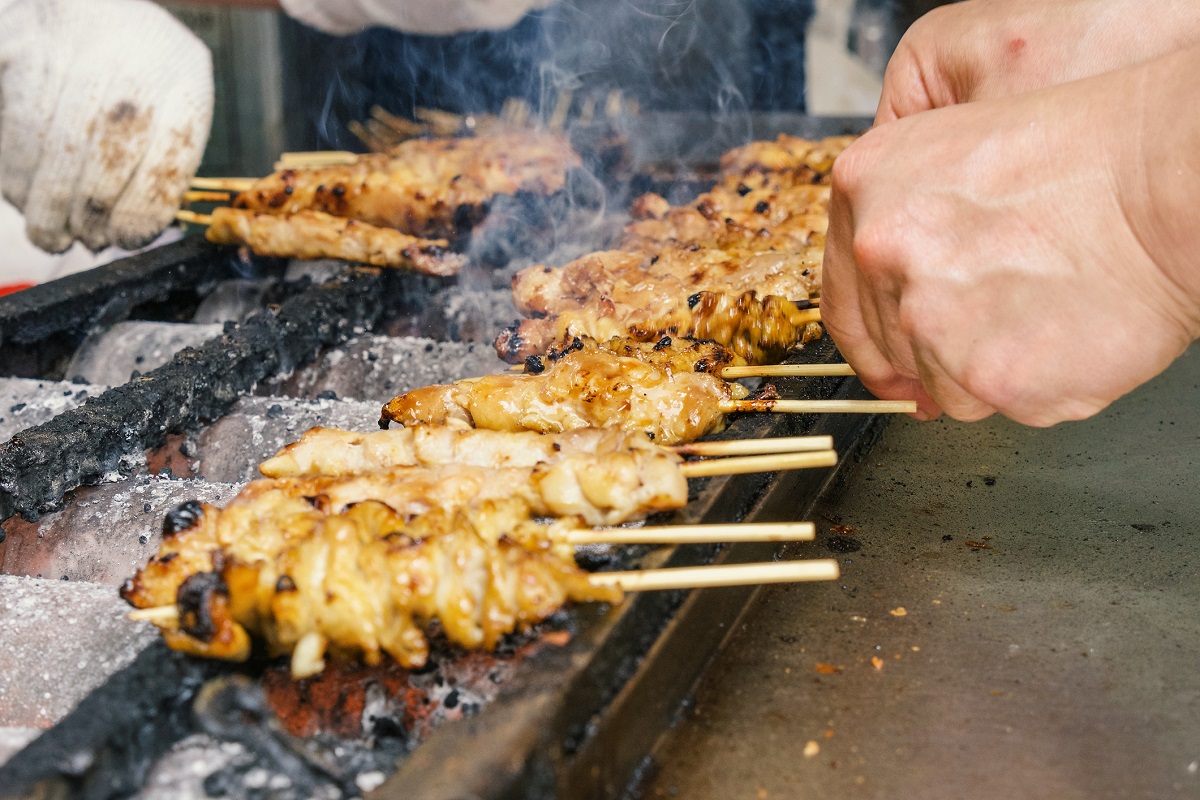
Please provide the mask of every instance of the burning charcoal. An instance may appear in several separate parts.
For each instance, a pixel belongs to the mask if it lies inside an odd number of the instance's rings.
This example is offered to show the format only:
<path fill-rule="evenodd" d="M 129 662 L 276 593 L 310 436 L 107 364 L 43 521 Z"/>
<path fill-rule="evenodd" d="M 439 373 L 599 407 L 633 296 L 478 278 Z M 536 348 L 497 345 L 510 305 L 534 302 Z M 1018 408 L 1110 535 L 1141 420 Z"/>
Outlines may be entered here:
<path fill-rule="evenodd" d="M 264 294 L 268 284 L 261 281 L 243 280 L 231 280 L 220 283 L 201 303 L 190 322 L 200 325 L 223 324 L 227 322 L 240 323 L 251 313 L 262 308 Z"/>
<path fill-rule="evenodd" d="M 66 382 L 42 381 L 17 378 L 0 378 L 0 442 L 8 441 L 16 433 L 47 421 L 65 410 L 81 405 L 89 396 L 96 396 L 105 390 L 106 386 L 82 385 Z"/>
<path fill-rule="evenodd" d="M 102 333 L 88 337 L 75 354 L 67 368 L 66 375 L 80 375 L 92 383 L 115 386 L 127 383 L 134 371 L 144 374 L 168 362 L 174 354 L 186 347 L 199 345 L 221 334 L 221 325 L 198 325 L 152 322 L 132 321 L 119 323 Z"/>
<path fill-rule="evenodd" d="M 313 365 L 297 372 L 278 387 L 278 394 L 311 398 L 331 389 L 340 397 L 382 403 L 396 395 L 414 388 L 502 371 L 507 365 L 498 360 L 490 343 L 469 344 L 412 337 L 393 338 L 377 336 L 365 336 L 351 341 L 327 353 Z"/>
<path fill-rule="evenodd" d="M 307 278 L 313 283 L 321 283 L 336 276 L 346 268 L 346 262 L 332 259 L 302 260 L 293 258 L 288 264 L 284 277 L 285 282 L 296 282 Z"/>
<path fill-rule="evenodd" d="M 240 399 L 231 412 L 205 429 L 195 440 L 195 452 L 191 458 L 196 474 L 210 481 L 240 483 L 259 478 L 258 465 L 286 445 L 299 439 L 303 433 L 313 427 L 319 426 L 368 431 L 377 430 L 381 403 L 338 400 L 301 400 L 253 397 Z"/>
<path fill-rule="evenodd" d="M 152 625 L 127 620 L 128 606 L 118 598 L 111 586 L 0 575 L 0 726 L 47 728 L 72 709 L 83 697 L 113 673 L 129 664 L 135 656 L 158 636 Z"/>
<path fill-rule="evenodd" d="M 115 484 L 79 489 L 67 507 L 32 524 L 14 518 L 4 523 L 8 538 L 0 547 L 0 573 L 118 585 L 143 565 L 158 549 L 164 516 L 183 501 L 222 502 L 236 494 L 240 486 L 189 480 L 168 480 L 142 476 Z"/>

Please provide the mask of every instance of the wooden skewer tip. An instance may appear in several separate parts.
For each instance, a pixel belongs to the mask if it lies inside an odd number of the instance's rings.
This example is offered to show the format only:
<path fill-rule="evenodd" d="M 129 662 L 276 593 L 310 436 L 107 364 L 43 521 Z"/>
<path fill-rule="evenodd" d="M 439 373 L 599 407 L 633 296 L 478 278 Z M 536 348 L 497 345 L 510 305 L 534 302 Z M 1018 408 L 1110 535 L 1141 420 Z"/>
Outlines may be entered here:
<path fill-rule="evenodd" d="M 784 542 L 811 541 L 815 536 L 815 525 L 810 522 L 792 522 L 788 523 L 751 523 L 663 526 L 648 526 L 637 528 L 620 528 L 571 531 L 565 535 L 567 544 L 675 544 L 743 542 Z"/>
<path fill-rule="evenodd" d="M 836 452 L 835 451 L 802 452 L 723 458 L 684 463 L 679 467 L 686 478 L 693 478 L 799 469 L 828 467 L 835 466 L 838 461 Z"/>
<path fill-rule="evenodd" d="M 613 587 L 628 591 L 640 591 L 715 587 L 830 580 L 836 580 L 840 574 L 837 562 L 831 559 L 820 560 L 659 569 L 589 574 L 589 582 L 596 586 Z"/>

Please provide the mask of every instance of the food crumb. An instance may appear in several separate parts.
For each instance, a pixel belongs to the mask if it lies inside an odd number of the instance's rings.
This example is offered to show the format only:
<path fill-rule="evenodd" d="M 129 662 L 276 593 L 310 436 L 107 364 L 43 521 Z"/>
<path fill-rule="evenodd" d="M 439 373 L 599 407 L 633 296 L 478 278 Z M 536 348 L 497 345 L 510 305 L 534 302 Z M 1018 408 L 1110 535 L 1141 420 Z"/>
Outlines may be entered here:
<path fill-rule="evenodd" d="M 768 796 L 767 792 L 764 788 L 758 787 L 756 795 L 759 800 L 765 800 Z"/>
<path fill-rule="evenodd" d="M 824 736 L 827 740 L 833 738 L 835 734 L 834 730 L 830 729 L 826 729 L 824 732 Z"/>
<path fill-rule="evenodd" d="M 806 758 L 812 758 L 819 754 L 820 750 L 820 745 L 814 740 L 809 740 L 804 747 L 803 754 Z"/>
<path fill-rule="evenodd" d="M 871 658 L 872 667 L 877 670 L 881 670 L 884 664 L 883 660 L 877 656 Z"/>
<path fill-rule="evenodd" d="M 907 610 L 902 606 L 896 608 L 889 611 L 890 615 L 897 617 L 902 617 L 907 615 Z"/>
<path fill-rule="evenodd" d="M 915 645 L 910 647 L 913 652 L 920 652 L 920 647 Z"/>
<path fill-rule="evenodd" d="M 542 641 L 548 644 L 561 647 L 569 643 L 571 636 L 570 631 L 561 630 L 559 631 L 551 631 L 542 635 Z"/>
<path fill-rule="evenodd" d="M 817 663 L 815 666 L 818 672 L 825 675 L 830 675 L 839 673 L 843 670 L 841 667 L 826 663 Z"/>

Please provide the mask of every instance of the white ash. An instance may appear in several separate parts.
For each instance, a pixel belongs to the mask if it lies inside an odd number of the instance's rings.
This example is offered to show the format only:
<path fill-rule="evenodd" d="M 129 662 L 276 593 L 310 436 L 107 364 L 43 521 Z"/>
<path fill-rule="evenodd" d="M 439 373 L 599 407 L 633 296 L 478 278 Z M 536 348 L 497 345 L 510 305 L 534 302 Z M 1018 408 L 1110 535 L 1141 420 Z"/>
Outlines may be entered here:
<path fill-rule="evenodd" d="M 324 282 L 337 276 L 347 268 L 348 262 L 332 259 L 321 259 L 311 260 L 291 259 L 288 264 L 284 276 L 285 282 L 295 282 L 308 277 L 315 285 Z"/>
<path fill-rule="evenodd" d="M 0 575 L 0 726 L 43 728 L 53 725 L 112 674 L 128 665 L 144 647 L 156 639 L 157 633 L 151 624 L 128 621 L 129 608 L 111 586 Z"/>
<path fill-rule="evenodd" d="M 231 483 L 242 483 L 262 477 L 257 466 L 286 445 L 296 441 L 308 430 L 318 426 L 365 431 L 377 431 L 381 403 L 343 400 L 300 400 L 289 398 L 252 397 L 240 399 L 231 412 L 202 431 L 195 439 L 194 452 L 196 473 L 207 480 Z"/>
<path fill-rule="evenodd" d="M 143 788 L 134 796 L 136 800 L 206 800 L 209 796 L 204 789 L 204 782 L 206 778 L 247 754 L 245 748 L 238 743 L 218 741 L 205 734 L 195 734 L 179 741 L 153 765 Z"/>
<path fill-rule="evenodd" d="M 16 378 L 0 378 L 0 442 L 8 441 L 14 434 L 48 421 L 59 414 L 84 403 L 88 397 L 94 397 L 106 390 L 108 386 Z"/>
<path fill-rule="evenodd" d="M 201 302 L 191 320 L 192 324 L 203 325 L 222 325 L 227 322 L 241 323 L 252 313 L 262 308 L 263 296 L 269 284 L 263 281 L 236 279 L 222 282 Z"/>
<path fill-rule="evenodd" d="M 14 755 L 20 751 L 41 733 L 41 729 L 24 727 L 8 727 L 0 726 L 0 766 L 4 765 Z"/>
<path fill-rule="evenodd" d="M 135 373 L 144 374 L 165 364 L 179 351 L 189 346 L 197 346 L 221 334 L 224 326 L 136 321 L 129 321 L 116 324 L 106 331 L 90 335 L 76 352 L 66 370 L 67 377 L 73 379 L 80 377 L 91 383 L 116 386 L 128 382 Z"/>
<path fill-rule="evenodd" d="M 168 511 L 183 502 L 193 499 L 215 504 L 227 501 L 241 489 L 239 485 L 141 475 L 118 483 L 80 489 L 65 508 L 45 517 L 36 524 L 13 521 L 6 523 L 7 540 L 2 551 L 4 573 L 59 580 L 82 581 L 119 585 L 147 562 L 158 549 L 163 518 Z"/>
<path fill-rule="evenodd" d="M 418 337 L 365 336 L 351 341 L 327 353 L 312 365 L 298 371 L 278 387 L 278 394 L 312 398 L 331 393 L 338 398 L 367 400 L 383 404 L 396 395 L 416 388 L 504 371 L 508 366 L 498 358 L 490 344 L 478 343 L 444 342 Z"/>

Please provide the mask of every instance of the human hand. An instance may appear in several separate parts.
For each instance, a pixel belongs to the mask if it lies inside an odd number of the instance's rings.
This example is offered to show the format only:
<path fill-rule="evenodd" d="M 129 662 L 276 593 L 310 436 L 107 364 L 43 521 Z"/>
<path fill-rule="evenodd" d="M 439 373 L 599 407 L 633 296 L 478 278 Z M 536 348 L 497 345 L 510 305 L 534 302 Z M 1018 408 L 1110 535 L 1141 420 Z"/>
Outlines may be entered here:
<path fill-rule="evenodd" d="M 1200 42 L 1200 5 L 1190 0 L 971 0 L 937 8 L 917 21 L 903 36 L 887 68 L 876 123 L 886 122 L 926 110 L 973 101 L 1006 97 L 1104 73 L 1150 60 Z"/>
<path fill-rule="evenodd" d="M 29 239 L 47 251 L 61 252 L 78 239 L 94 251 L 114 243 L 131 250 L 145 244 L 170 224 L 203 153 L 211 123 L 213 96 L 211 57 L 205 45 L 165 11 L 147 0 L 16 0 L 0 12 L 0 188 L 12 203 L 24 212 Z"/>
<path fill-rule="evenodd" d="M 944 412 L 960 420 L 977 420 L 998 411 L 1019 422 L 1041 426 L 1088 417 L 1164 369 L 1200 332 L 1200 270 L 1185 280 L 1168 264 L 1170 252 L 1195 253 L 1195 247 L 1181 248 L 1184 210 L 1195 205 L 1140 189 L 1164 182 L 1147 169 L 1175 175 L 1195 193 L 1196 173 L 1174 162 L 1197 150 L 1164 142 L 1168 152 L 1143 156 L 1143 147 L 1162 125 L 1146 87 L 1164 82 L 1142 67 L 1018 96 L 935 110 L 876 127 L 843 153 L 834 165 L 830 221 L 823 271 L 822 314 L 832 336 L 867 388 L 883 399 L 917 398 L 923 418 Z M 1169 108 L 1196 91 L 1194 79 L 1187 89 L 1158 103 Z M 1193 57 L 1182 72 L 1195 76 L 1200 58 Z M 1194 137 L 1200 132 L 1196 114 L 1186 118 Z M 1155 220 L 1176 219 L 1169 236 Z M 1154 242 L 1168 245 L 1149 253 Z"/>

